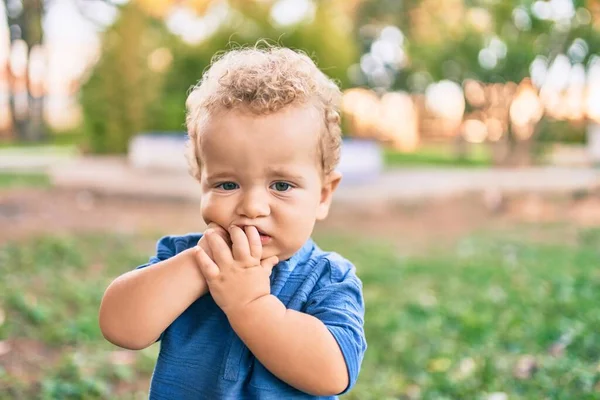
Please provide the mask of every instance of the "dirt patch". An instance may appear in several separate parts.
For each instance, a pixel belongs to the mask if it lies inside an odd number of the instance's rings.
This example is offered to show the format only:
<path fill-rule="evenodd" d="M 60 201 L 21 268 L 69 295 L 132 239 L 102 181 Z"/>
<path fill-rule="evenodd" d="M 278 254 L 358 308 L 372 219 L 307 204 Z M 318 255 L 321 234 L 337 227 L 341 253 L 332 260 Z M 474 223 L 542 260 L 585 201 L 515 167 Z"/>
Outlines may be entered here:
<path fill-rule="evenodd" d="M 64 347 L 51 347 L 37 340 L 22 338 L 14 338 L 0 342 L 0 364 L 8 376 L 25 386 L 33 392 L 40 385 L 42 377 L 57 366 L 65 355 L 73 352 L 74 348 Z M 147 391 L 150 384 L 151 376 L 137 376 L 134 380 L 118 381 L 113 390 L 116 395 L 123 395 L 131 393 Z M 127 363 L 132 365 L 135 361 L 135 352 L 130 352 L 131 356 Z M 114 364 L 124 364 L 113 357 L 109 360 Z M 125 351 L 115 351 L 111 354 L 125 353 Z M 3 384 L 0 380 L 0 390 Z"/>
<path fill-rule="evenodd" d="M 0 342 L 0 363 L 9 375 L 13 377 L 22 383 L 31 384 L 37 383 L 39 377 L 47 366 L 56 364 L 60 358 L 65 349 L 51 348 L 38 341 L 24 338 L 16 338 Z"/>
<path fill-rule="evenodd" d="M 117 198 L 95 195 L 86 191 L 64 191 L 53 189 L 44 190 L 36 189 L 20 189 L 0 192 L 0 243 L 10 240 L 20 240 L 34 235 L 109 231 L 123 233 L 152 232 L 167 232 L 171 233 L 195 231 L 203 229 L 204 225 L 200 217 L 199 205 L 182 202 L 171 202 L 129 198 Z"/>
<path fill-rule="evenodd" d="M 421 244 L 443 243 L 477 230 L 486 229 L 500 230 L 519 223 L 542 223 L 565 222 L 585 226 L 600 226 L 600 196 L 593 194 L 578 196 L 545 197 L 537 195 L 505 196 L 485 194 L 401 203 L 383 201 L 358 205 L 334 204 L 328 219 L 317 225 L 317 231 L 334 231 L 369 237 L 383 237 L 402 247 L 412 248 Z M 123 233 L 180 234 L 205 229 L 198 203 L 101 196 L 84 191 L 49 189 L 15 189 L 0 192 L 0 244 L 9 240 L 22 240 L 35 235 L 109 231 Z"/>

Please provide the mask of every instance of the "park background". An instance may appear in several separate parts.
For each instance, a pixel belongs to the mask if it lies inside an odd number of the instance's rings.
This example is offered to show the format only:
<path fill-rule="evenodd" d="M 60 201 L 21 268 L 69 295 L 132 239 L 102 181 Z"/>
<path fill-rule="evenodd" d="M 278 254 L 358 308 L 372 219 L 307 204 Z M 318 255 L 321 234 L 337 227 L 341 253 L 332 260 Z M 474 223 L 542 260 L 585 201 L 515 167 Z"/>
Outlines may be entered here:
<path fill-rule="evenodd" d="M 96 319 L 103 290 L 114 277 L 148 260 L 160 235 L 201 231 L 197 187 L 187 174 L 182 152 L 186 95 L 218 51 L 256 44 L 259 39 L 305 51 L 344 91 L 342 113 L 344 140 L 341 168 L 346 175 L 329 219 L 318 226 L 314 237 L 323 248 L 338 251 L 354 262 L 364 283 L 368 348 L 358 383 L 345 399 L 600 399 L 600 270 L 600 170 L 600 1 L 593 0 L 57 0 L 4 0 L 0 5 L 0 365 L 0 399 L 145 399 L 159 345 L 137 352 L 117 349 L 102 338 Z"/>

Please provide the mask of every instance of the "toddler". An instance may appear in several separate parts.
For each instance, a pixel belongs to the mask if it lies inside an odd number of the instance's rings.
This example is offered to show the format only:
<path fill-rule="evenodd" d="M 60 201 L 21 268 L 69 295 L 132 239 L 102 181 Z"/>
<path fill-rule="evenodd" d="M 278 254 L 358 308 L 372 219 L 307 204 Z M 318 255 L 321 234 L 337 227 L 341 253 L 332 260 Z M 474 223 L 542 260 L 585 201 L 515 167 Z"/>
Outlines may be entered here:
<path fill-rule="evenodd" d="M 212 63 L 186 101 L 190 170 L 201 186 L 201 214 L 208 227 L 204 233 L 162 237 L 151 261 L 115 279 L 105 292 L 99 312 L 100 327 L 107 340 L 127 349 L 142 349 L 160 340 L 160 351 L 151 382 L 150 398 L 175 400 L 196 399 L 335 399 L 355 385 L 365 351 L 363 287 L 352 264 L 336 253 L 322 251 L 310 238 L 316 221 L 325 219 L 341 176 L 335 169 L 339 159 L 341 135 L 338 107 L 341 95 L 338 87 L 320 71 L 308 56 L 286 48 L 271 47 L 232 50 Z"/>

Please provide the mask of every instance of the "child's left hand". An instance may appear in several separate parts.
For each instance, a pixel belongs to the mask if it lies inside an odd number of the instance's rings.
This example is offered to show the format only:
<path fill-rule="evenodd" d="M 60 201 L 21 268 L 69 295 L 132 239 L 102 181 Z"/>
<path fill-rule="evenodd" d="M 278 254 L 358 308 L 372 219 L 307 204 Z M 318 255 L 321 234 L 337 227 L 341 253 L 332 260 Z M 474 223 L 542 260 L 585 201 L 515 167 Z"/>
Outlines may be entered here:
<path fill-rule="evenodd" d="M 273 268 L 278 262 L 276 255 L 262 261 L 262 246 L 259 233 L 254 226 L 247 226 L 244 231 L 240 227 L 232 226 L 229 230 L 232 246 L 231 250 L 221 236 L 209 231 L 207 239 L 213 257 L 211 259 L 202 248 L 196 246 L 197 259 L 202 273 L 208 285 L 210 293 L 217 304 L 227 315 L 237 312 L 255 300 L 270 294 L 270 275 Z"/>

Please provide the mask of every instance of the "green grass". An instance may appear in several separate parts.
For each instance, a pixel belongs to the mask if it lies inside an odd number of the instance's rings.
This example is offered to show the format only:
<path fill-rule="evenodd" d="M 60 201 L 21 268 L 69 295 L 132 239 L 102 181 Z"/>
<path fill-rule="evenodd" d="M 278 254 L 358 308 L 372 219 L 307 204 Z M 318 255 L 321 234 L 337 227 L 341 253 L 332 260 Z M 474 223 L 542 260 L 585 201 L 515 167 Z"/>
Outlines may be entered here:
<path fill-rule="evenodd" d="M 53 148 L 57 149 L 62 148 L 66 150 L 74 148 L 80 144 L 83 136 L 83 133 L 78 129 L 68 130 L 70 131 L 58 132 L 53 132 L 51 131 L 47 133 L 46 137 L 39 141 L 25 141 L 12 139 L 10 140 L 4 140 L 0 141 L 0 149 L 25 149 L 48 148 Z"/>
<path fill-rule="evenodd" d="M 49 178 L 46 174 L 40 173 L 12 173 L 0 172 L 0 190 L 18 187 L 31 187 L 46 188 L 52 186 Z"/>
<path fill-rule="evenodd" d="M 435 249 L 416 257 L 406 257 L 385 244 L 335 236 L 322 236 L 317 240 L 324 248 L 336 250 L 355 262 L 363 282 L 366 302 L 366 332 L 369 345 L 358 384 L 345 398 L 351 400 L 409 399 L 419 392 L 422 399 L 485 399 L 492 392 L 504 392 L 511 399 L 600 399 L 600 269 L 600 230 L 579 230 L 575 240 L 567 244 L 552 240 L 541 241 L 489 232 L 463 238 L 455 248 Z M 103 291 L 112 277 L 145 261 L 153 244 L 136 236 L 88 236 L 45 238 L 5 245 L 0 248 L 0 308 L 7 315 L 0 327 L 0 338 L 30 338 L 45 344 L 48 350 L 62 355 L 57 362 L 41 362 L 38 384 L 31 384 L 19 376 L 10 376 L 0 363 L 0 388 L 0 399 L 132 398 L 116 390 L 119 385 L 149 377 L 157 347 L 137 353 L 135 364 L 114 366 L 110 361 L 110 352 L 116 349 L 104 341 L 97 327 L 97 310 Z M 513 370 L 523 356 L 533 356 L 538 370 L 524 379 L 515 378 Z M 564 348 L 560 355 L 551 355 L 549 348 Z"/>
<path fill-rule="evenodd" d="M 509 399 L 586 399 L 599 398 L 600 324 L 600 271 L 597 267 L 600 256 L 600 230 L 580 231 L 576 247 L 552 243 L 543 244 L 503 238 L 491 233 L 464 238 L 453 251 L 444 250 L 420 257 L 404 258 L 389 248 L 375 243 L 356 246 L 351 242 L 333 242 L 332 246 L 354 261 L 363 280 L 367 308 L 366 329 L 369 346 L 358 385 L 347 397 L 351 399 L 395 399 L 419 391 L 423 399 L 484 399 L 488 393 L 506 392 Z M 530 379 L 516 379 L 513 371 L 519 359 L 527 355 L 534 356 L 539 369 Z M 553 346 L 566 346 L 563 356 L 553 357 L 547 350 Z"/>
<path fill-rule="evenodd" d="M 468 153 L 465 158 L 461 158 L 457 157 L 455 150 L 451 144 L 443 145 L 425 145 L 419 148 L 414 153 L 405 153 L 387 148 L 384 151 L 384 159 L 385 165 L 389 167 L 398 166 L 423 166 L 446 167 L 483 167 L 492 165 L 491 156 L 488 149 L 483 145 L 471 145 Z"/>
<path fill-rule="evenodd" d="M 139 247 L 139 238 L 116 236 L 88 235 L 81 237 L 45 237 L 22 243 L 10 243 L 0 247 L 0 311 L 5 315 L 4 323 L 0 323 L 0 340 L 19 338 L 43 343 L 45 350 L 37 367 L 27 366 L 25 375 L 10 375 L 10 366 L 0 364 L 0 399 L 60 399 L 133 398 L 131 393 L 120 397 L 114 392 L 118 384 L 125 384 L 151 375 L 157 351 L 156 345 L 137 354 L 132 365 L 115 365 L 111 360 L 111 354 L 118 349 L 104 340 L 98 327 L 97 312 L 103 292 L 113 278 L 131 268 L 146 261 L 148 256 Z M 143 398 L 148 395 L 143 390 L 137 398 Z"/>

